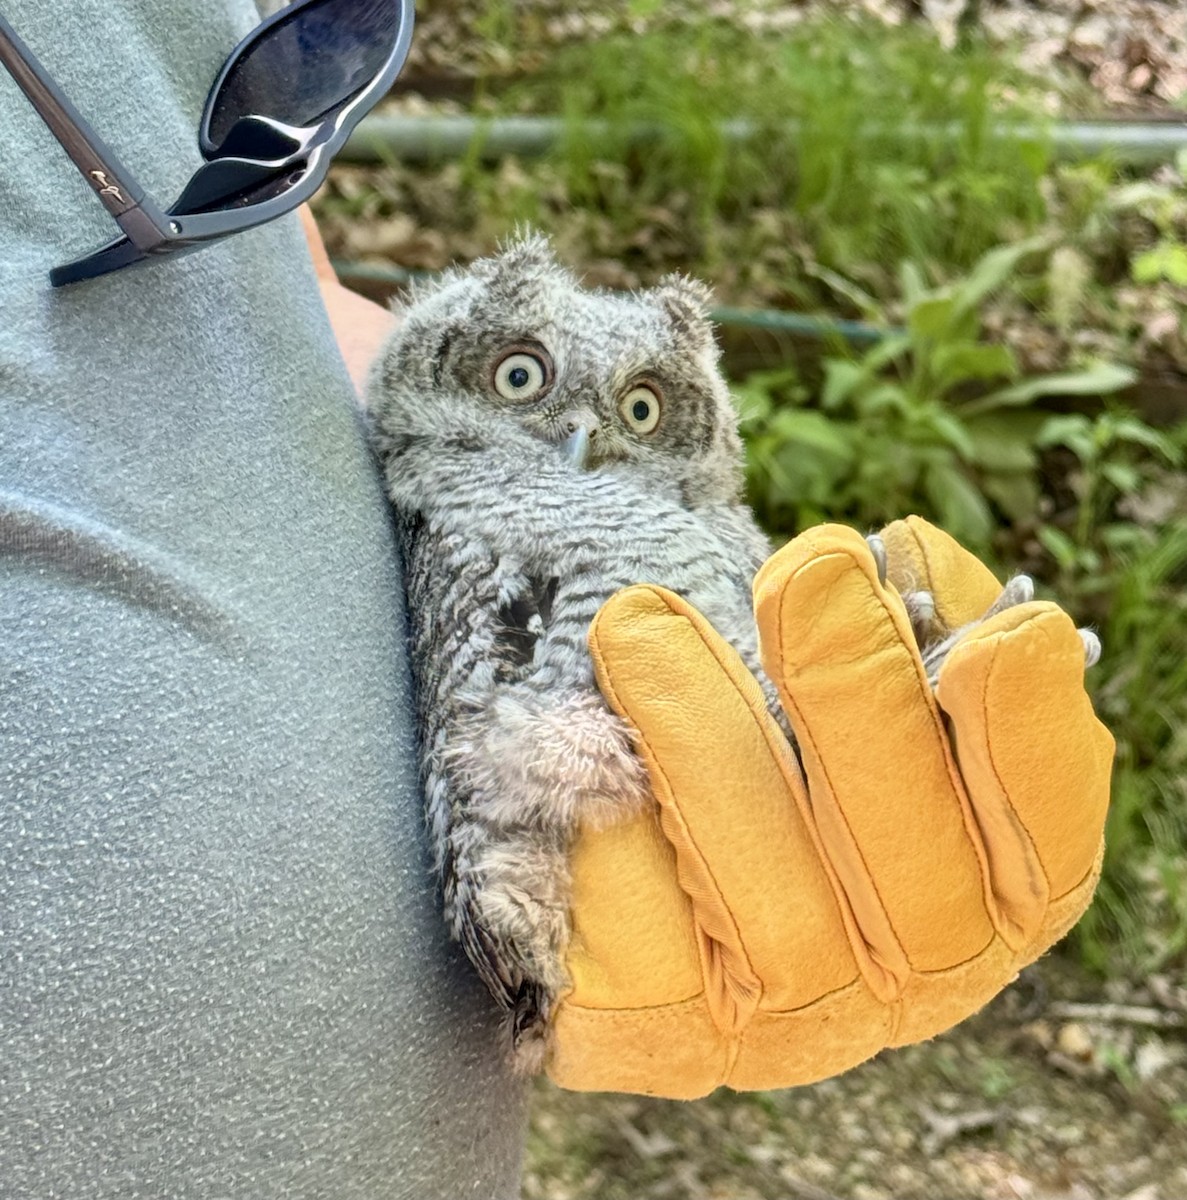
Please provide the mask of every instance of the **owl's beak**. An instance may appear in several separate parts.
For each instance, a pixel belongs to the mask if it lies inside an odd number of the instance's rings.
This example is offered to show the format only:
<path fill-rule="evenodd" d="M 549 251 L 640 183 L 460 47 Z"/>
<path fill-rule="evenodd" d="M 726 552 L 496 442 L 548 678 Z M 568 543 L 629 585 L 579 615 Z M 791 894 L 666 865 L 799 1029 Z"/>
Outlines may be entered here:
<path fill-rule="evenodd" d="M 560 444 L 561 454 L 579 469 L 585 469 L 590 456 L 591 444 L 598 431 L 598 422 L 591 412 L 583 409 L 570 413 L 565 421 L 570 433 Z"/>
<path fill-rule="evenodd" d="M 583 469 L 589 456 L 590 438 L 589 431 L 583 426 L 578 426 L 560 445 L 562 455 L 579 469 Z"/>

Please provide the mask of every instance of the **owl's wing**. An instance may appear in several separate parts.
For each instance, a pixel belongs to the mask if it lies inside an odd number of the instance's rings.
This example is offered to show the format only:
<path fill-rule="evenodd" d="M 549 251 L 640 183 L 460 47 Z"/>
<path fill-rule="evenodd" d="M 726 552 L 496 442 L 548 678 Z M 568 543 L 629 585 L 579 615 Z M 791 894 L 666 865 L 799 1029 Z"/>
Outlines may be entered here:
<path fill-rule="evenodd" d="M 458 911 L 457 936 L 464 951 L 488 990 L 501 1008 L 515 1014 L 511 1035 L 515 1042 L 522 1031 L 535 1025 L 547 1015 L 549 994 L 546 986 L 532 977 L 528 964 L 520 958 L 511 944 L 499 944 L 472 905 L 465 905 Z"/>
<path fill-rule="evenodd" d="M 496 689 L 528 675 L 536 646 L 550 619 L 558 581 L 532 578 L 476 536 L 460 537 L 419 516 L 397 518 L 406 573 L 413 668 L 422 741 L 422 774 L 428 828 L 450 928 L 495 1000 L 506 1010 L 537 1012 L 546 998 L 513 946 L 497 939 L 483 920 L 478 902 L 483 878 L 473 868 L 490 836 L 476 808 L 460 730 L 473 712 L 492 697 Z"/>
<path fill-rule="evenodd" d="M 496 648 L 499 665 L 497 674 L 500 681 L 511 681 L 526 676 L 532 662 L 537 644 L 551 622 L 553 606 L 559 584 L 558 578 L 545 579 L 525 574 L 520 580 L 518 589 L 504 600 L 497 611 Z"/>
<path fill-rule="evenodd" d="M 457 915 L 456 935 L 464 951 L 490 993 L 503 1009 L 513 1009 L 523 973 L 507 958 L 484 925 L 473 905 L 462 905 Z"/>
<path fill-rule="evenodd" d="M 545 1016 L 549 990 L 533 978 L 530 966 L 519 954 L 514 943 L 500 942 L 486 925 L 468 889 L 460 889 L 454 918 L 459 940 L 483 982 L 500 1007 L 514 1012 L 511 1039 L 517 1043 L 523 1031 L 535 1027 Z M 496 664 L 495 677 L 501 685 L 523 679 L 530 673 L 537 645 L 550 624 L 559 581 L 525 575 L 518 578 L 518 589 L 504 597 L 496 612 L 493 649 Z"/>

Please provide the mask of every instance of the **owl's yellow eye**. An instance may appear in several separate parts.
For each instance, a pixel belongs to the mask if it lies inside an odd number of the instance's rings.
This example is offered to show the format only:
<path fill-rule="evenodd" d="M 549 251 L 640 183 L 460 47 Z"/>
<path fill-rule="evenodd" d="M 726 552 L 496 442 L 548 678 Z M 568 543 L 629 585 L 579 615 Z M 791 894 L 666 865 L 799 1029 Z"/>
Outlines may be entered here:
<path fill-rule="evenodd" d="M 516 350 L 508 354 L 497 363 L 493 375 L 493 385 L 496 392 L 503 398 L 514 401 L 532 399 L 549 384 L 551 375 L 550 364 L 541 355 L 521 350 Z"/>
<path fill-rule="evenodd" d="M 637 433 L 646 435 L 654 431 L 660 420 L 661 408 L 659 396 L 650 386 L 637 385 L 626 394 L 620 403 L 620 412 L 629 427 Z"/>

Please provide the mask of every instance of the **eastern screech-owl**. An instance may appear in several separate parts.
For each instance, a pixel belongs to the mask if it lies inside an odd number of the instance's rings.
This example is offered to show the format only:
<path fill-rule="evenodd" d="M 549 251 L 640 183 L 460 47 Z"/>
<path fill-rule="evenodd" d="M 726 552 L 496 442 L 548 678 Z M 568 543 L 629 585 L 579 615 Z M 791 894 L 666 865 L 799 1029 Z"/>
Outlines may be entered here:
<path fill-rule="evenodd" d="M 516 1059 L 525 1070 L 537 1066 L 552 1001 L 564 983 L 561 965 L 567 940 L 568 846 L 578 821 L 610 821 L 642 804 L 649 792 L 628 731 L 599 696 L 586 643 L 590 621 L 605 600 L 623 586 L 650 581 L 671 588 L 698 607 L 760 677 L 750 594 L 752 577 L 771 549 L 740 499 L 741 447 L 700 284 L 673 276 L 652 290 L 629 295 L 582 290 L 541 238 L 529 238 L 413 293 L 400 326 L 372 370 L 369 400 L 404 551 L 428 822 L 450 926 L 508 1017 Z"/>
<path fill-rule="evenodd" d="M 565 983 L 562 963 L 568 936 L 568 850 L 578 823 L 619 819 L 648 799 L 647 780 L 628 731 L 598 692 L 585 638 L 596 611 L 618 589 L 636 583 L 658 583 L 684 596 L 704 614 L 762 682 L 772 713 L 790 736 L 774 690 L 759 668 L 750 583 L 771 548 L 740 498 L 742 447 L 700 284 L 674 275 L 652 290 L 627 295 L 584 290 L 554 259 L 546 241 L 534 236 L 413 292 L 400 325 L 372 369 L 368 398 L 404 553 L 428 825 L 450 927 L 507 1016 L 513 1059 L 525 1071 L 541 1065 L 551 1007 Z M 904 596 L 931 681 L 962 630 L 936 629 L 930 595 L 921 590 Z M 1030 580 L 1019 575 L 987 615 L 1031 598 Z M 870 545 L 885 576 L 885 551 L 875 536 Z M 1084 634 L 1091 662 L 1096 639 Z"/>

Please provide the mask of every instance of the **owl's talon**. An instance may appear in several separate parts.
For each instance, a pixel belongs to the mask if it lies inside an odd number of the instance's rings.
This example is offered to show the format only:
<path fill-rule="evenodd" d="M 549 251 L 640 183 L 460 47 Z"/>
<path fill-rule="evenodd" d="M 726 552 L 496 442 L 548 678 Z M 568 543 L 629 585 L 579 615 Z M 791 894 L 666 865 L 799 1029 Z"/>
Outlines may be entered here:
<path fill-rule="evenodd" d="M 1018 574 L 1008 580 L 996 599 L 980 618 L 981 623 L 999 614 L 1019 605 L 1029 603 L 1034 599 L 1035 589 L 1034 581 L 1029 575 Z"/>
<path fill-rule="evenodd" d="M 931 623 L 935 618 L 935 603 L 934 596 L 928 591 L 924 590 L 913 593 L 915 615 L 918 622 L 923 623 Z"/>
<path fill-rule="evenodd" d="M 902 599 L 917 642 L 922 647 L 932 644 L 938 635 L 942 636 L 942 632 L 936 629 L 936 608 L 934 598 L 930 591 L 921 590 L 903 593 Z"/>
<path fill-rule="evenodd" d="M 1081 628 L 1077 630 L 1085 649 L 1085 668 L 1091 668 L 1099 662 L 1102 651 L 1102 645 L 1100 639 L 1091 629 Z"/>
<path fill-rule="evenodd" d="M 866 535 L 866 541 L 875 562 L 880 585 L 885 586 L 887 581 L 888 567 L 888 554 L 883 539 L 877 534 Z"/>
<path fill-rule="evenodd" d="M 986 620 L 999 613 L 1021 604 L 1029 603 L 1034 599 L 1035 587 L 1033 579 L 1027 574 L 1018 574 L 1008 580 L 998 598 L 981 619 Z"/>

